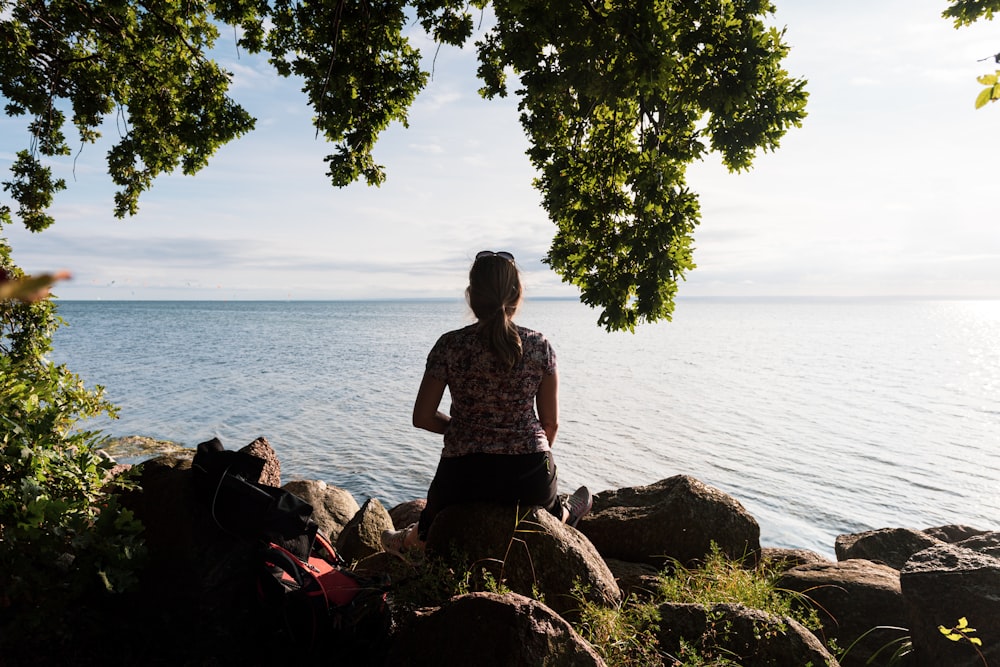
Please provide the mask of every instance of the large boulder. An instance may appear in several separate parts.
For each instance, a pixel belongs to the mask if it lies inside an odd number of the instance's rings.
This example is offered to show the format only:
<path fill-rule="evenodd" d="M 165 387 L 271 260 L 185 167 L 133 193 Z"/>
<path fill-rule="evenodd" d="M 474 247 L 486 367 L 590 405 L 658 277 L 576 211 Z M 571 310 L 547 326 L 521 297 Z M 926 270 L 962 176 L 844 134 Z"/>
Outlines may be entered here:
<path fill-rule="evenodd" d="M 458 554 L 467 559 L 468 564 L 486 569 L 492 576 L 515 592 L 531 595 L 534 590 L 540 591 L 546 604 L 561 614 L 571 613 L 579 607 L 577 594 L 597 603 L 610 605 L 619 602 L 621 592 L 605 561 L 583 534 L 563 523 L 545 510 L 536 507 L 521 508 L 489 503 L 472 503 L 447 507 L 438 514 L 428 533 L 427 551 L 446 558 Z"/>
<path fill-rule="evenodd" d="M 900 584 L 909 619 L 909 626 L 917 664 L 926 667 L 945 665 L 957 667 L 1000 663 L 1000 627 L 1000 559 L 958 545 L 942 544 L 914 554 L 900 572 Z M 950 641 L 939 631 L 939 627 L 954 628 L 964 617 L 974 632 L 958 633 L 968 638 L 981 638 L 983 645 L 978 647 L 965 639 Z"/>
<path fill-rule="evenodd" d="M 529 666 L 562 667 L 602 667 L 605 663 L 589 644 L 582 639 L 565 620 L 543 604 L 515 593 L 502 595 L 480 592 L 455 597 L 433 611 L 415 618 L 394 637 L 386 663 L 395 667 L 436 667 L 467 665 L 482 667 L 520 667 Z"/>
<path fill-rule="evenodd" d="M 327 537 L 330 542 L 336 542 L 343 529 L 359 511 L 360 507 L 353 495 L 349 492 L 341 488 L 329 485 L 322 481 L 302 480 L 295 480 L 285 484 L 282 488 L 308 502 L 313 508 L 312 519 L 318 524 L 320 533 Z"/>
<path fill-rule="evenodd" d="M 922 550 L 942 543 L 942 541 L 921 531 L 905 528 L 884 528 L 860 533 L 838 535 L 835 541 L 835 550 L 838 560 L 861 559 L 882 563 L 898 570 L 902 568 L 912 555 Z"/>
<path fill-rule="evenodd" d="M 335 543 L 335 547 L 340 556 L 348 562 L 355 562 L 382 551 L 381 540 L 381 532 L 392 528 L 392 521 L 386 509 L 377 499 L 371 498 L 365 502 L 340 533 Z"/>
<path fill-rule="evenodd" d="M 817 610 L 822 626 L 821 636 L 826 639 L 834 638 L 842 649 L 852 647 L 840 661 L 845 665 L 865 665 L 867 660 L 877 652 L 901 640 L 906 634 L 907 617 L 903 608 L 898 571 L 890 566 L 861 559 L 853 559 L 832 563 L 816 563 L 798 566 L 783 573 L 776 583 L 777 588 L 799 593 Z"/>
<path fill-rule="evenodd" d="M 714 542 L 725 556 L 752 566 L 758 562 L 761 549 L 759 540 L 760 530 L 757 522 L 736 499 L 689 476 L 679 475 L 649 485 L 602 492 L 596 495 L 592 512 L 583 518 L 579 527 L 604 557 L 650 564 L 660 568 L 674 559 L 686 566 L 699 564 L 710 552 Z"/>
<path fill-rule="evenodd" d="M 752 665 L 756 667 L 783 667 L 808 665 L 834 667 L 838 664 L 835 658 L 809 630 L 791 618 L 771 616 L 762 611 L 732 604 L 716 604 L 709 608 L 698 604 L 666 603 L 659 606 L 660 619 L 658 637 L 660 650 L 681 659 L 694 657 L 686 652 L 693 649 L 704 661 L 697 664 L 718 664 L 706 660 L 717 657 L 719 664 Z"/>

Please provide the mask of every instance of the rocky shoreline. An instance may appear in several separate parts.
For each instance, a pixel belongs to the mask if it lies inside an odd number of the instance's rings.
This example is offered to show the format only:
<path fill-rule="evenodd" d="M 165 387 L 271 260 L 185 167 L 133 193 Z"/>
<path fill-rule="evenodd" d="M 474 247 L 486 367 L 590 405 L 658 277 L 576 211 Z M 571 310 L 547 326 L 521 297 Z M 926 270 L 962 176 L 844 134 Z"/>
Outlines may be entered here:
<path fill-rule="evenodd" d="M 758 523 L 735 498 L 683 474 L 643 486 L 597 492 L 593 511 L 573 530 L 543 512 L 528 510 L 513 518 L 510 509 L 486 504 L 447 509 L 435 522 L 427 541 L 430 553 L 462 552 L 474 563 L 497 563 L 509 594 L 471 593 L 397 620 L 396 629 L 340 665 L 604 665 L 600 658 L 569 624 L 579 604 L 575 594 L 611 607 L 626 598 L 645 595 L 656 572 L 673 562 L 696 566 L 714 548 L 750 567 L 762 562 L 783 563 L 779 587 L 808 596 L 818 606 L 822 629 L 814 634 L 790 619 L 767 618 L 759 612 L 733 605 L 661 605 L 658 641 L 666 650 L 720 622 L 730 629 L 725 648 L 747 665 L 889 664 L 879 653 L 886 645 L 909 637 L 913 649 L 902 664 L 922 666 L 1000 664 L 1000 627 L 1000 532 L 965 527 L 889 528 L 837 537 L 834 561 L 808 550 L 761 548 Z M 178 647 L 177 634 L 183 635 L 192 650 L 172 653 L 167 664 L 183 664 L 182 656 L 212 656 L 205 664 L 260 664 L 264 649 L 247 636 L 259 637 L 244 590 L 247 550 L 207 522 L 191 488 L 191 450 L 162 454 L 139 464 L 143 493 L 129 502 L 145 526 L 152 575 L 144 577 L 142 598 L 156 598 L 169 614 L 151 615 L 176 635 L 165 645 L 157 632 L 146 643 Z M 349 492 L 312 479 L 282 483 L 278 458 L 264 438 L 241 449 L 265 460 L 259 483 L 289 490 L 313 506 L 313 518 L 341 555 L 362 571 L 383 573 L 395 582 L 413 575 L 408 561 L 383 552 L 378 539 L 383 529 L 408 525 L 423 507 L 419 498 L 387 510 L 376 498 L 359 505 Z M 970 629 L 953 642 L 939 629 L 956 627 L 964 617 Z M 840 664 L 826 648 L 829 639 L 851 650 Z M 185 618 L 190 625 L 177 627 L 177 617 Z M 982 636 L 982 647 L 966 640 Z"/>

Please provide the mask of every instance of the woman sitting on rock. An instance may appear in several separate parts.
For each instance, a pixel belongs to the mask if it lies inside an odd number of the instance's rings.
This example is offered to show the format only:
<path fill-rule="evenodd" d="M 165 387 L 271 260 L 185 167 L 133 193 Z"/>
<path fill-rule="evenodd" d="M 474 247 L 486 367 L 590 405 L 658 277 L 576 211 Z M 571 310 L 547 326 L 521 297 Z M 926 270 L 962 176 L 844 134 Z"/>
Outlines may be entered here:
<path fill-rule="evenodd" d="M 572 527 L 590 510 L 593 498 L 585 486 L 563 500 L 557 496 L 557 474 L 551 451 L 558 425 L 558 380 L 554 350 L 542 334 L 514 324 L 513 318 L 523 298 L 519 272 L 511 252 L 481 251 L 471 267 L 466 296 L 477 321 L 471 325 L 442 335 L 429 353 L 424 374 L 413 408 L 413 426 L 443 435 L 444 448 L 419 521 L 401 530 L 384 531 L 381 539 L 387 552 L 422 547 L 434 517 L 448 505 L 472 502 L 494 502 L 543 507 Z M 451 395 L 450 416 L 438 410 L 446 387 Z"/>

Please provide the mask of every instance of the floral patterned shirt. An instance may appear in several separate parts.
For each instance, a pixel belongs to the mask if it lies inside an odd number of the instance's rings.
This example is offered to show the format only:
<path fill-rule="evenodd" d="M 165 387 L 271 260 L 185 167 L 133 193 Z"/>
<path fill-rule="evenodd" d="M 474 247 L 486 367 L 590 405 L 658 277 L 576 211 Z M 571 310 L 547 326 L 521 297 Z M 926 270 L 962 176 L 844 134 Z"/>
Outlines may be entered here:
<path fill-rule="evenodd" d="M 556 359 L 554 351 L 543 335 L 523 327 L 517 327 L 522 343 L 523 355 L 519 363 L 509 371 L 503 369 L 485 342 L 480 339 L 474 324 L 441 336 L 428 355 L 426 371 L 430 376 L 447 384 L 451 397 L 451 422 L 444 435 L 443 457 L 453 457 L 473 453 L 524 454 L 549 450 L 549 444 L 535 411 L 535 399 L 544 376 L 556 374 Z"/>

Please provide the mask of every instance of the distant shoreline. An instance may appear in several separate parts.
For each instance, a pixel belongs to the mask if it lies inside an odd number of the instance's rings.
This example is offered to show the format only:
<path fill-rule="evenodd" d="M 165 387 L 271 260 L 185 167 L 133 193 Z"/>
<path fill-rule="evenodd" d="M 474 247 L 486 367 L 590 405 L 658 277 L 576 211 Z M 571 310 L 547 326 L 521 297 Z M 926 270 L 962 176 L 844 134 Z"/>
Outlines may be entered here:
<path fill-rule="evenodd" d="M 688 295 L 675 298 L 678 303 L 695 302 L 829 303 L 888 302 L 985 302 L 1000 301 L 1000 296 L 988 297 L 913 295 L 813 296 L 791 295 L 778 296 L 758 295 Z M 335 299 L 219 299 L 198 298 L 180 299 L 151 299 L 55 298 L 56 303 L 245 303 L 426 303 L 464 302 L 464 297 L 373 297 L 369 298 Z M 580 302 L 579 297 L 557 296 L 527 296 L 525 302 Z"/>

